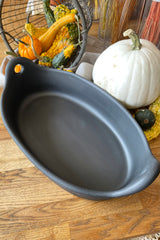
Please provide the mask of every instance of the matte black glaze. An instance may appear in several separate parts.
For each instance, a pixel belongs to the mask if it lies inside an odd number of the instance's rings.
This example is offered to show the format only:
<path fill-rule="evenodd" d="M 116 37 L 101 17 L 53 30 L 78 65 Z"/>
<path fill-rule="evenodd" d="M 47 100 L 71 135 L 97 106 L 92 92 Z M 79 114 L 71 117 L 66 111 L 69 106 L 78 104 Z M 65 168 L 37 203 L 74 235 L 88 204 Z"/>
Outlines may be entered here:
<path fill-rule="evenodd" d="M 6 72 L 6 85 L 2 97 L 1 105 L 2 117 L 5 124 L 10 134 L 17 144 L 25 154 L 39 169 L 56 183 L 68 191 L 85 198 L 99 200 L 115 197 L 119 197 L 135 193 L 143 189 L 153 182 L 159 173 L 160 169 L 160 164 L 152 155 L 145 137 L 139 126 L 123 106 L 107 93 L 92 83 L 74 74 L 56 70 L 41 67 L 24 58 L 16 58 L 8 64 Z M 22 64 L 22 72 L 17 74 L 14 71 L 14 66 L 18 63 Z"/>

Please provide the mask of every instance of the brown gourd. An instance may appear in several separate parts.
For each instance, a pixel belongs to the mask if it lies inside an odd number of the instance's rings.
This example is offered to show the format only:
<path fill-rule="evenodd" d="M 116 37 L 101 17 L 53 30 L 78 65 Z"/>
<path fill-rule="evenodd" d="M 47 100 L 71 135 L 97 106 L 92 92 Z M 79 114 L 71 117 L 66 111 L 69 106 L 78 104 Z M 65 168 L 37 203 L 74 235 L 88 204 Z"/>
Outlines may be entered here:
<path fill-rule="evenodd" d="M 60 28 L 69 23 L 76 21 L 76 14 L 72 13 L 67 15 L 66 15 L 58 20 L 52 24 L 50 28 L 42 35 L 38 38 L 40 40 L 42 47 L 42 51 L 47 51 L 51 46 L 56 35 Z"/>

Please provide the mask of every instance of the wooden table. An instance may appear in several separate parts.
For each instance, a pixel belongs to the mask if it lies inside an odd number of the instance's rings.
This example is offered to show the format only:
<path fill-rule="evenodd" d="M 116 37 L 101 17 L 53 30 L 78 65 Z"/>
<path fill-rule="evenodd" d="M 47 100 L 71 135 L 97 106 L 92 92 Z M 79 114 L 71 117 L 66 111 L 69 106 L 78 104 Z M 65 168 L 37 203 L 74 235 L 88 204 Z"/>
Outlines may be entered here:
<path fill-rule="evenodd" d="M 82 199 L 71 194 L 62 189 L 44 175 L 27 159 L 14 142 L 9 135 L 0 117 L 0 240 L 81 240 L 111 240 L 128 239 L 137 236 L 160 232 L 160 176 L 147 188 L 141 192 L 130 196 L 98 202 Z M 150 142 L 150 144 L 153 155 L 160 161 L 160 137 Z M 5 55 L 3 52 L 6 48 L 0 38 L 0 64 Z M 97 35 L 97 27 L 93 28 L 93 32 L 91 28 L 90 34 Z"/>

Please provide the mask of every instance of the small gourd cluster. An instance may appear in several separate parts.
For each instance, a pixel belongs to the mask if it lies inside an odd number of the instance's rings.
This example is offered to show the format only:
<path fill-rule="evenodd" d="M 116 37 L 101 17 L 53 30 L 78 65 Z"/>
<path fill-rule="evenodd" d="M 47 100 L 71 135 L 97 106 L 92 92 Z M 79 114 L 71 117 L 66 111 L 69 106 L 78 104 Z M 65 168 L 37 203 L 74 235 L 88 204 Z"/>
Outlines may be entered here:
<path fill-rule="evenodd" d="M 19 44 L 18 45 L 18 53 L 21 57 L 25 57 L 31 60 L 37 60 L 39 64 L 44 66 L 63 69 L 71 59 L 78 48 L 81 44 L 80 35 L 79 18 L 77 9 L 70 9 L 66 6 L 62 4 L 57 5 L 52 11 L 49 4 L 50 0 L 43 0 L 43 4 L 45 16 L 48 27 L 36 28 L 33 23 L 29 22 L 31 12 L 28 14 L 25 26 L 24 27 L 26 34 L 22 39 L 18 40 Z"/>

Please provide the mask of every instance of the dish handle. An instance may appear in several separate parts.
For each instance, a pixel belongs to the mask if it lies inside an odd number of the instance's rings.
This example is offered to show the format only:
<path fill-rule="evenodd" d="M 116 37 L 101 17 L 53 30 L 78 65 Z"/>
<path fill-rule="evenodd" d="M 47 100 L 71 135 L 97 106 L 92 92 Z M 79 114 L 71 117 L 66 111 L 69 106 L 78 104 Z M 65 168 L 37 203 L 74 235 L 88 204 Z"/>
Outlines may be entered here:
<path fill-rule="evenodd" d="M 138 174 L 135 173 L 135 177 L 134 178 L 129 184 L 124 187 L 122 191 L 124 191 L 123 194 L 124 195 L 126 195 L 126 190 L 128 193 L 128 194 L 132 194 L 143 190 L 151 184 L 153 183 L 153 182 L 158 176 L 160 172 L 160 163 L 150 152 L 149 155 L 145 157 L 147 157 L 146 166 L 143 166 L 143 167 L 139 173 L 140 174 L 136 173 Z"/>

